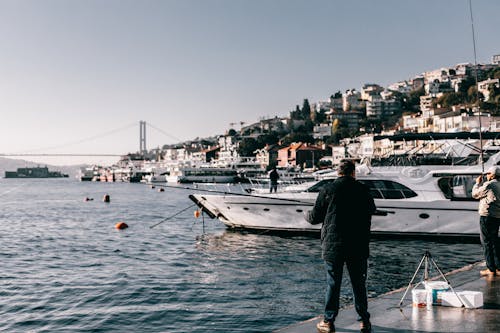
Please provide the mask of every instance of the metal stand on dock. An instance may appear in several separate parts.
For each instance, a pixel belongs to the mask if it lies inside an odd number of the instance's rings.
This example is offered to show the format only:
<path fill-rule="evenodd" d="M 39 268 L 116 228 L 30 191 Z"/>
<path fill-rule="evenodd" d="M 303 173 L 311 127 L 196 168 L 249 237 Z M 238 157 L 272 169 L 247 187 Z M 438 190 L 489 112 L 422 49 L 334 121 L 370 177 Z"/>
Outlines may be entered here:
<path fill-rule="evenodd" d="M 426 251 L 419 264 L 403 295 L 399 303 L 399 307 L 402 307 L 403 301 L 412 285 L 422 265 L 424 265 L 424 271 L 423 280 L 417 283 L 417 285 L 421 283 L 425 282 L 429 280 L 429 267 L 431 263 L 437 270 L 442 278 L 450 287 L 452 291 L 460 301 L 463 307 L 466 307 L 462 300 L 453 288 L 450 283 L 445 276 L 432 257 L 429 251 Z"/>

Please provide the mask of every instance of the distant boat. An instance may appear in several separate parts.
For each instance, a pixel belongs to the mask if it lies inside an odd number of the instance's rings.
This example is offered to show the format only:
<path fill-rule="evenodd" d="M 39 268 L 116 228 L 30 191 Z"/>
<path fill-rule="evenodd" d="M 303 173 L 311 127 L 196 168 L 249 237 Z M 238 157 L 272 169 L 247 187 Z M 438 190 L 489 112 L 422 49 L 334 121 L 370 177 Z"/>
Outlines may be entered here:
<path fill-rule="evenodd" d="M 17 171 L 5 171 L 5 178 L 65 178 L 69 176 L 58 171 L 49 171 L 47 167 L 28 167 L 26 168 L 18 168 Z"/>
<path fill-rule="evenodd" d="M 233 183 L 238 181 L 238 174 L 236 170 L 231 168 L 215 167 L 183 167 L 176 170 L 172 170 L 166 178 L 167 182 L 190 183 Z"/>

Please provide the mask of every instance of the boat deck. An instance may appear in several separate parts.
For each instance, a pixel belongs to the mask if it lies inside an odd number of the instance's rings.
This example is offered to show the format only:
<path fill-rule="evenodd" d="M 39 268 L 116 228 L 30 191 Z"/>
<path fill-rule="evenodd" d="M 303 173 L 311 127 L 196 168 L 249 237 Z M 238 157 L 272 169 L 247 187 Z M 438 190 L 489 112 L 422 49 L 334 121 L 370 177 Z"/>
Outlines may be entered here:
<path fill-rule="evenodd" d="M 484 306 L 478 309 L 472 309 L 438 306 L 434 306 L 429 309 L 412 307 L 411 293 L 409 291 L 401 308 L 398 306 L 406 287 L 369 300 L 369 309 L 371 317 L 373 332 L 391 332 L 395 333 L 412 332 L 500 332 L 500 276 L 492 277 L 479 277 L 479 270 L 484 269 L 484 263 L 478 263 L 446 274 L 453 288 L 457 291 L 466 290 L 483 292 Z M 359 325 L 353 305 L 341 310 L 335 324 L 337 333 L 348 332 L 359 332 Z M 303 333 L 317 332 L 315 325 L 323 317 L 319 316 L 309 320 L 275 331 L 277 333 Z"/>

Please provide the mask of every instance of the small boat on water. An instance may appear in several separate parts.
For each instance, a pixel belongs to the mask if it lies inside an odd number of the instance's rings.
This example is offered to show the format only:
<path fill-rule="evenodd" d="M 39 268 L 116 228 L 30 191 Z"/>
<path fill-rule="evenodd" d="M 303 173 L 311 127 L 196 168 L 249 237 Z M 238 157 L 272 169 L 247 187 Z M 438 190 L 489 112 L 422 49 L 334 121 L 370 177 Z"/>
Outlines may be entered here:
<path fill-rule="evenodd" d="M 66 174 L 64 174 L 59 171 L 49 171 L 47 166 L 43 167 L 34 167 L 18 168 L 17 171 L 5 171 L 5 178 L 66 178 L 69 176 Z"/>
<path fill-rule="evenodd" d="M 372 220 L 372 233 L 384 235 L 443 236 L 479 237 L 479 227 L 477 209 L 478 201 L 472 198 L 471 191 L 476 177 L 482 173 L 481 166 L 439 166 L 434 169 L 430 166 L 414 167 L 400 167 L 362 168 L 357 173 L 357 179 L 368 186 L 378 209 Z M 305 219 L 304 214 L 311 209 L 321 188 L 336 177 L 332 177 L 315 182 L 301 191 L 279 192 L 275 194 L 268 193 L 228 195 L 202 193 L 190 195 L 190 199 L 212 218 L 217 218 L 230 228 L 243 229 L 266 232 L 319 233 L 321 226 L 309 224 Z M 485 167 L 496 165 L 500 160 L 498 154 L 489 159 Z"/>

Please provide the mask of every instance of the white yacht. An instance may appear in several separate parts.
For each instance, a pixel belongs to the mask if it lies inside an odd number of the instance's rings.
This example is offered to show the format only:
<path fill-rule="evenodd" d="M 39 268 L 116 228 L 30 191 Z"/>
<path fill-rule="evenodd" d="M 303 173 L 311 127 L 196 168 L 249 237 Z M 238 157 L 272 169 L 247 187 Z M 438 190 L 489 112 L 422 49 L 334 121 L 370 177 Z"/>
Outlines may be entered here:
<path fill-rule="evenodd" d="M 192 183 L 235 183 L 238 179 L 238 174 L 236 170 L 231 168 L 215 167 L 183 167 L 175 170 L 171 170 L 169 176 L 167 176 L 167 182 Z"/>
<path fill-rule="evenodd" d="M 428 166 L 420 167 L 358 168 L 357 179 L 369 187 L 377 207 L 377 213 L 372 217 L 372 234 L 399 235 L 415 235 L 456 236 L 479 237 L 479 227 L 477 209 L 479 202 L 471 197 L 471 190 L 477 176 L 482 173 L 482 167 L 474 166 L 452 167 L 433 169 Z M 254 230 L 266 232 L 271 231 L 309 233 L 318 233 L 322 225 L 311 225 L 305 219 L 304 214 L 311 209 L 322 186 L 335 178 L 320 180 L 301 192 L 279 192 L 275 194 L 246 194 L 222 195 L 206 193 L 193 194 L 189 197 L 212 218 L 218 218 L 229 228 Z M 488 160 L 484 168 L 497 164 L 498 154 Z"/>

